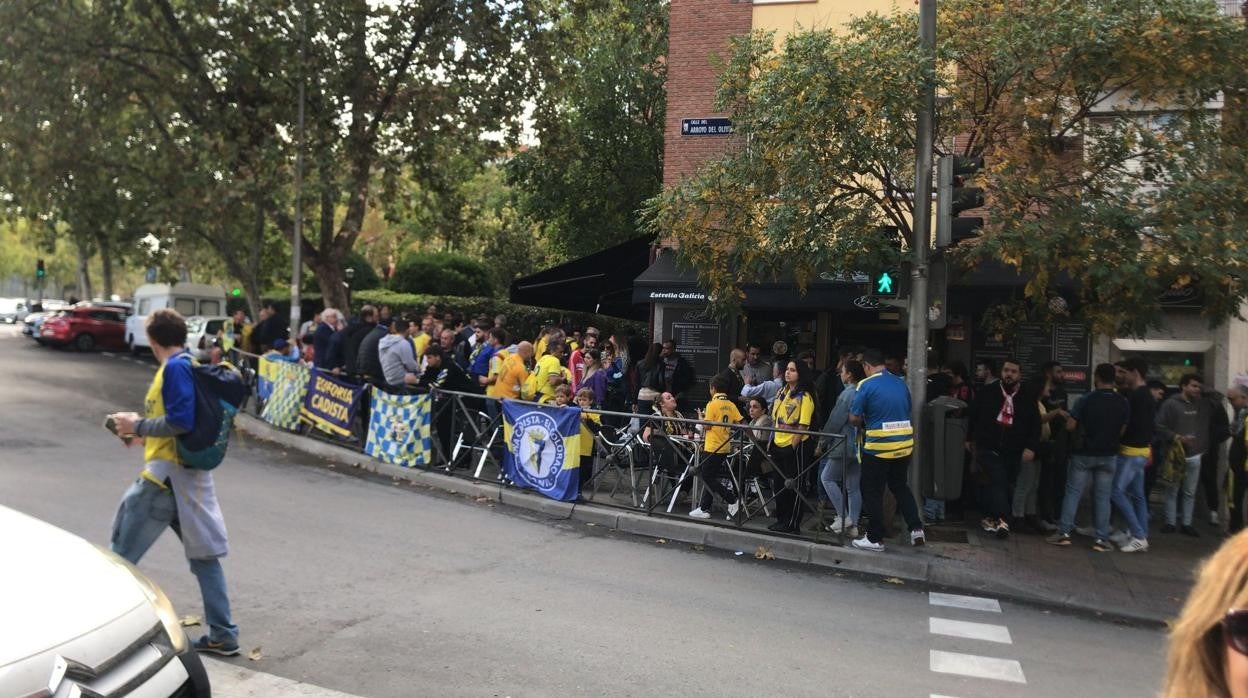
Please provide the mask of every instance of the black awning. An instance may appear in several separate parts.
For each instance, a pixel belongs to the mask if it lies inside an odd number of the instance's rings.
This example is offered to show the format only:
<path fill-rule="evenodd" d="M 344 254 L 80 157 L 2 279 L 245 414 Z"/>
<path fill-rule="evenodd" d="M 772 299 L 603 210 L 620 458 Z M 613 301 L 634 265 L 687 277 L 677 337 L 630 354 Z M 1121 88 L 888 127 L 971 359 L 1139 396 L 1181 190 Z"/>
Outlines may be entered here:
<path fill-rule="evenodd" d="M 867 279 L 849 281 L 815 278 L 807 284 L 806 294 L 802 294 L 791 277 L 773 282 L 747 283 L 741 288 L 744 295 L 742 307 L 746 309 L 854 309 L 856 300 L 867 292 Z M 657 303 L 683 305 L 700 305 L 707 302 L 707 294 L 699 287 L 695 271 L 678 267 L 674 251 L 662 249 L 652 265 L 635 279 L 632 299 L 636 303 Z"/>
<path fill-rule="evenodd" d="M 648 267 L 652 237 L 644 236 L 516 280 L 509 287 L 509 300 L 514 303 L 572 311 L 593 312 L 624 318 L 641 319 L 646 316 L 646 309 L 636 307 L 631 297 L 634 279 Z"/>

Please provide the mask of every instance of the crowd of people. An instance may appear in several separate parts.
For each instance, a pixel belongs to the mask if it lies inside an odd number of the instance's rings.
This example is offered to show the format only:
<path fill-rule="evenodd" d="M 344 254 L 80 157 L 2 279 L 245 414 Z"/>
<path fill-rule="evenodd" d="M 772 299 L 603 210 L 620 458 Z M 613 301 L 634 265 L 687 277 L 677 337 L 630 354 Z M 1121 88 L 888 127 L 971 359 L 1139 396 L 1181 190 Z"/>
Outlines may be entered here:
<path fill-rule="evenodd" d="M 1220 446 L 1234 436 L 1229 455 L 1232 475 L 1244 473 L 1248 386 L 1232 386 L 1225 395 L 1205 390 L 1198 375 L 1183 376 L 1178 393 L 1167 397 L 1165 385 L 1147 379 L 1148 367 L 1139 357 L 1095 367 L 1093 390 L 1072 402 L 1066 391 L 1063 367 L 1053 361 L 1026 377 L 1018 360 L 981 360 L 971 375 L 960 361 L 929 367 L 928 401 L 944 395 L 964 404 L 954 412 L 968 422 L 963 492 L 950 500 L 923 500 L 921 514 L 906 481 L 913 445 L 904 361 L 871 349 L 848 347 L 838 352 L 836 366 L 819 373 L 812 353 L 768 358 L 756 343 L 730 352 L 727 367 L 702 383 L 673 340 L 650 344 L 636 337 L 548 325 L 533 339 L 513 336 L 503 315 L 466 320 L 432 306 L 419 316 L 394 317 L 388 308 L 367 305 L 351 320 L 333 307 L 320 312 L 289 342 L 275 308 L 266 307 L 254 328 L 237 313 L 227 341 L 280 360 L 306 362 L 323 371 L 368 382 L 391 393 L 445 390 L 642 415 L 631 422 L 659 460 L 674 463 L 670 436 L 695 437 L 701 447 L 699 474 L 706 487 L 688 515 L 708 519 L 719 501 L 730 518 L 738 516 L 740 496 L 727 472 L 730 428 L 679 422 L 680 417 L 752 427 L 762 448 L 751 451 L 745 473 L 771 485 L 776 501 L 775 532 L 796 533 L 820 520 L 832 532 L 848 534 L 859 548 L 882 551 L 884 489 L 892 490 L 915 545 L 925 542 L 923 525 L 978 512 L 982 531 L 1003 538 L 1015 533 L 1042 534 L 1054 545 L 1072 545 L 1072 533 L 1086 534 L 1097 551 L 1146 552 L 1151 530 L 1195 536 L 1196 495 L 1202 490 L 1209 523 L 1217 527 L 1221 501 L 1241 502 L 1248 477 L 1217 478 Z M 1091 488 L 1092 526 L 1075 526 L 1080 501 Z M 1241 506 L 1230 506 L 1230 529 L 1243 528 Z M 812 501 L 832 515 L 806 520 Z M 1165 503 L 1155 513 L 1148 504 L 1155 488 Z M 802 430 L 845 436 L 808 440 Z M 586 418 L 585 431 L 596 434 L 602 422 Z M 492 417 L 499 402 L 483 402 Z"/>

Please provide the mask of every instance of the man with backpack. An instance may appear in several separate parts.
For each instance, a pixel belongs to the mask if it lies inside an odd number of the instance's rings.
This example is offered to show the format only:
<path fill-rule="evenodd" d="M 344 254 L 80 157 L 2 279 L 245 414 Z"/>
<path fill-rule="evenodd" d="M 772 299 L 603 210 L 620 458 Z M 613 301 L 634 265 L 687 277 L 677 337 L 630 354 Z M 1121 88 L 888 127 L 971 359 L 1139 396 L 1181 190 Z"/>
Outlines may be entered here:
<path fill-rule="evenodd" d="M 130 446 L 140 444 L 144 451 L 145 468 L 124 496 L 112 525 L 111 550 L 135 565 L 168 526 L 181 538 L 191 570 L 200 586 L 209 633 L 194 642 L 196 650 L 230 656 L 239 654 L 238 628 L 232 623 L 224 573 L 220 560 L 228 551 L 228 537 L 210 469 L 219 461 L 219 456 L 206 464 L 194 461 L 203 451 L 188 454 L 179 438 L 221 428 L 207 423 L 221 416 L 212 414 L 203 396 L 193 362 L 185 347 L 187 330 L 184 318 L 173 309 L 155 309 L 146 319 L 146 329 L 152 352 L 160 364 L 145 397 L 145 417 L 129 411 L 109 416 L 115 432 Z M 227 371 L 217 367 L 201 367 L 209 371 Z M 218 440 L 218 448 L 223 456 L 223 442 Z M 196 467 L 183 464 L 190 459 Z"/>

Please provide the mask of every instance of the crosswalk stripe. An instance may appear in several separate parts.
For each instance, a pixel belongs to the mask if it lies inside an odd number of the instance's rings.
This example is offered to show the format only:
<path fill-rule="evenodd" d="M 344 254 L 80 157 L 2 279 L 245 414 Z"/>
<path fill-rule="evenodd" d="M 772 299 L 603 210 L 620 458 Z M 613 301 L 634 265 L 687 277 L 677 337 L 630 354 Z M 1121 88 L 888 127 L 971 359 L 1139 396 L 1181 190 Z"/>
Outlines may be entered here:
<path fill-rule="evenodd" d="M 1019 661 L 959 653 L 930 650 L 929 660 L 930 670 L 934 672 L 1023 684 L 1027 683 Z"/>
<path fill-rule="evenodd" d="M 1007 626 L 930 617 L 929 622 L 929 632 L 934 634 L 1006 644 L 1012 644 L 1012 640 Z"/>
<path fill-rule="evenodd" d="M 934 592 L 929 592 L 929 601 L 931 605 L 971 610 L 1000 613 L 1001 609 L 999 602 L 995 599 Z"/>
<path fill-rule="evenodd" d="M 273 698 L 281 696 L 304 698 L 361 698 L 354 695 L 252 670 L 229 662 L 210 658 L 204 658 L 204 664 L 207 670 L 214 698 Z"/>

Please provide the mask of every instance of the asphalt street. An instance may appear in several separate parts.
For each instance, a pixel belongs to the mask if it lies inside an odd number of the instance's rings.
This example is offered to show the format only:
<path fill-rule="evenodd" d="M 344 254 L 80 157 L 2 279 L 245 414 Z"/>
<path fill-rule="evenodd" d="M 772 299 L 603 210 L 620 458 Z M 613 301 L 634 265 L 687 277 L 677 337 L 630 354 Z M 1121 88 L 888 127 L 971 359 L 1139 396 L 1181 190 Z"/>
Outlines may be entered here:
<path fill-rule="evenodd" d="M 361 696 L 930 696 L 1010 698 L 1016 696 L 1144 696 L 1156 694 L 1164 666 L 1165 635 L 1159 629 L 1128 626 L 1000 601 L 785 564 L 629 536 L 367 478 L 237 436 L 215 478 L 231 535 L 231 553 L 224 562 L 245 655 L 213 669 L 223 695 L 310 695 L 308 687 Z M 104 545 L 117 500 L 141 468 L 140 453 L 126 449 L 100 426 L 106 412 L 139 409 L 153 365 L 113 354 L 83 354 L 39 347 L 10 327 L 0 327 L 0 501 Z M 167 591 L 182 614 L 202 614 L 199 594 L 175 536 L 166 534 L 139 565 Z M 254 693 L 236 687 L 247 681 L 267 687 Z M 245 656 L 259 647 L 258 662 Z"/>

